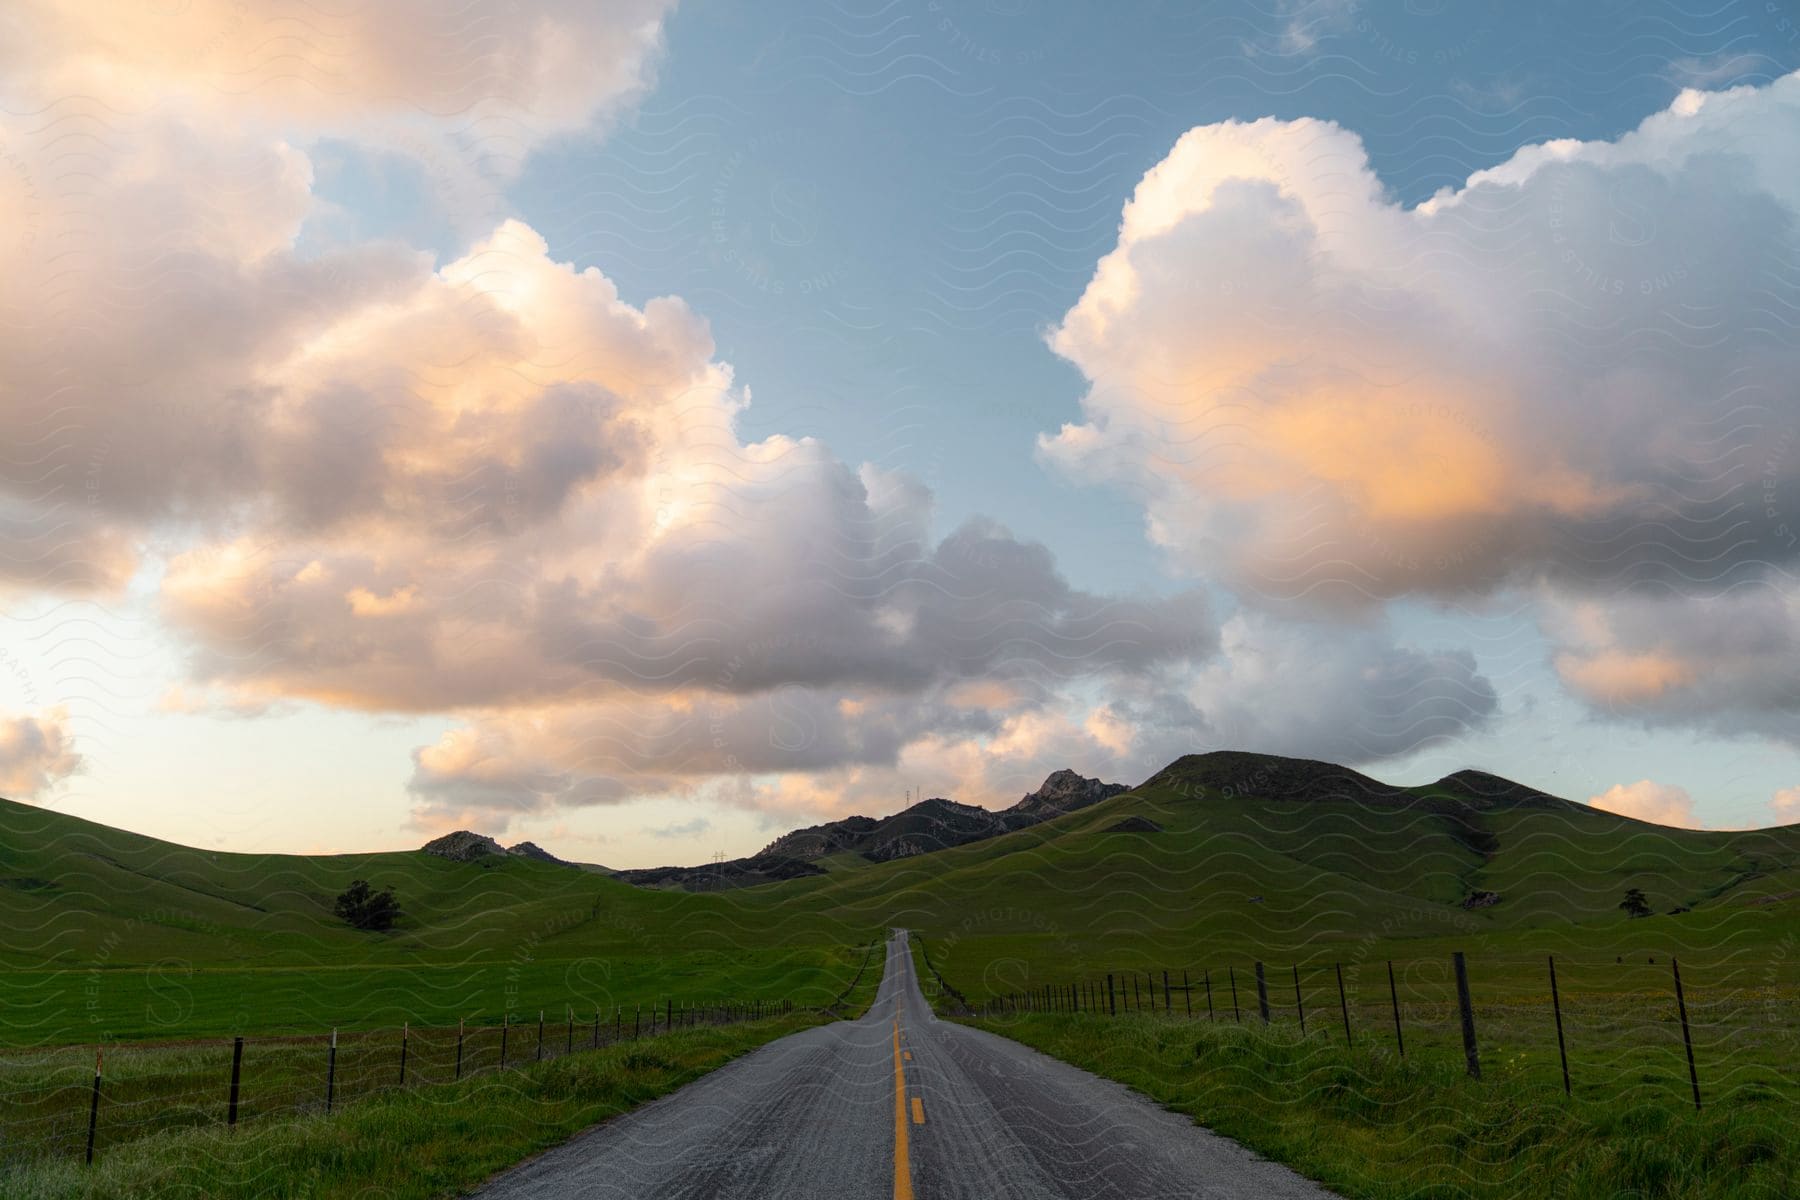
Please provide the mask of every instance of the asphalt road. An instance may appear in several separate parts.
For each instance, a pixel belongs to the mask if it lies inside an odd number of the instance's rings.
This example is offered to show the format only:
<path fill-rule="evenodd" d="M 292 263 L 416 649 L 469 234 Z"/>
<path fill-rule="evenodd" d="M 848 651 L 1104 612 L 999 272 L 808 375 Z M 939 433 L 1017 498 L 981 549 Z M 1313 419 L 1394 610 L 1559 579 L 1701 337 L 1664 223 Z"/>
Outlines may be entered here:
<path fill-rule="evenodd" d="M 779 1198 L 783 1200 L 886 1200 L 1197 1197 L 1266 1200 L 1322 1200 L 1335 1194 L 1114 1084 L 996 1036 L 936 1019 L 919 990 L 904 932 L 890 939 L 879 995 L 867 1016 L 802 1032 L 772 1043 L 687 1086 L 497 1177 L 477 1195 L 488 1200 Z"/>

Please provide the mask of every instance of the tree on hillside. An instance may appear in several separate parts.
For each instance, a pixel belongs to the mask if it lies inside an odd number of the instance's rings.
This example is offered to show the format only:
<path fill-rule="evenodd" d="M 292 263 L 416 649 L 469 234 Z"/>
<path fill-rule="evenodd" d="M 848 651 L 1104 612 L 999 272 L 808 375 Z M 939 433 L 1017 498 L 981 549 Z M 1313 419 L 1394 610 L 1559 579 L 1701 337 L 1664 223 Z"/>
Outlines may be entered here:
<path fill-rule="evenodd" d="M 402 914 L 392 885 L 376 892 L 366 880 L 357 879 L 336 898 L 335 912 L 342 920 L 359 929 L 382 931 L 389 929 Z"/>
<path fill-rule="evenodd" d="M 1639 888 L 1631 888 L 1626 893 L 1624 899 L 1619 906 L 1624 911 L 1633 918 L 1646 917 L 1652 915 L 1652 910 L 1644 893 Z"/>

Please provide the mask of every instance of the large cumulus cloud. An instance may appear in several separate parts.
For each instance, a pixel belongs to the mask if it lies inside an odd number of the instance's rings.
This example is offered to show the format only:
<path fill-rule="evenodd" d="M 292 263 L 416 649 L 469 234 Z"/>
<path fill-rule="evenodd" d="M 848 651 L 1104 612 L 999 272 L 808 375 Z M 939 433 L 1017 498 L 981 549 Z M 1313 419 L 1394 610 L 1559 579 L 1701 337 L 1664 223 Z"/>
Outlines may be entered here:
<path fill-rule="evenodd" d="M 1322 120 L 1230 122 L 1191 130 L 1142 182 L 1125 210 L 1118 242 L 1050 341 L 1091 380 L 1083 421 L 1042 440 L 1043 453 L 1066 470 L 1142 490 L 1151 535 L 1191 567 L 1223 570 L 1249 594 L 1321 605 L 1357 605 L 1407 593 L 1458 595 L 1545 576 L 1575 588 L 1738 579 L 1796 551 L 1768 510 L 1793 514 L 1800 489 L 1800 453 L 1772 463 L 1768 449 L 1800 431 L 1800 349 L 1792 335 L 1800 183 L 1791 148 L 1800 136 L 1800 74 L 1760 89 L 1686 93 L 1618 141 L 1537 145 L 1412 209 L 1386 194 L 1355 134 Z"/>
<path fill-rule="evenodd" d="M 630 303 L 602 272 L 558 262 L 539 233 L 516 219 L 489 220 L 454 253 L 323 237 L 315 163 L 321 143 L 414 157 L 442 189 L 496 187 L 547 136 L 595 127 L 645 86 L 666 4 L 465 6 L 454 25 L 411 3 L 327 13 L 271 0 L 239 5 L 190 4 L 154 19 L 137 10 L 31 4 L 8 12 L 32 56 L 1 49 L 0 270 L 8 275 L 0 353 L 0 588 L 116 597 L 150 589 L 187 665 L 178 704 L 255 713 L 298 701 L 378 712 L 454 713 L 456 727 L 416 753 L 411 788 L 426 823 L 668 794 L 730 794 L 731 802 L 814 810 L 899 792 L 901 782 L 1007 803 L 1053 768 L 1073 763 L 1132 780 L 1200 741 L 1382 758 L 1490 716 L 1493 694 L 1466 658 L 1405 648 L 1380 629 L 1303 648 L 1330 661 L 1325 685 L 1297 697 L 1265 673 L 1270 654 L 1304 657 L 1275 631 L 1234 623 L 1227 643 L 1200 588 L 1150 598 L 1093 592 L 1071 585 L 1049 550 L 978 517 L 940 522 L 929 491 L 903 473 L 845 462 L 803 432 L 746 440 L 738 429 L 751 392 L 717 356 L 706 320 L 676 296 Z"/>

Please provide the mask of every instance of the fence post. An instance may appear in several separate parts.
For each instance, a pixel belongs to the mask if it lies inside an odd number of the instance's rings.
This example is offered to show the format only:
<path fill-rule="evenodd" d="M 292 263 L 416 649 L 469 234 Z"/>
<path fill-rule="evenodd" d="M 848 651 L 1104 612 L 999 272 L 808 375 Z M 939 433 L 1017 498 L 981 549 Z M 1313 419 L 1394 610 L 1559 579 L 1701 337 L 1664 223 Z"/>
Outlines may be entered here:
<path fill-rule="evenodd" d="M 409 1033 L 409 1023 L 403 1021 L 402 1043 L 399 1068 L 399 1084 L 401 1088 L 405 1087 L 406 1079 Z"/>
<path fill-rule="evenodd" d="M 1117 1016 L 1117 1008 L 1114 996 L 1114 977 L 1112 973 L 1107 973 L 1107 988 L 1108 1010 L 1110 1016 Z"/>
<path fill-rule="evenodd" d="M 1228 970 L 1234 1018 L 1234 1023 L 1241 1023 L 1241 1017 L 1238 1002 L 1238 996 L 1235 985 L 1235 967 L 1228 964 Z"/>
<path fill-rule="evenodd" d="M 1296 999 L 1296 1003 L 1301 1033 L 1305 1036 L 1305 1026 L 1304 1009 L 1297 963 L 1292 968 Z"/>
<path fill-rule="evenodd" d="M 326 1112 L 330 1114 L 334 1101 L 335 1079 L 335 1061 L 337 1053 L 337 1032 L 334 1027 L 331 1034 L 328 1058 L 328 1081 L 326 1103 Z"/>
<path fill-rule="evenodd" d="M 1191 984 L 1189 979 L 1188 970 L 1184 968 L 1182 972 L 1184 997 L 1184 1009 L 1186 1017 L 1191 1019 L 1192 1015 L 1191 992 Z"/>
<path fill-rule="evenodd" d="M 573 1027 L 573 1019 L 572 1006 L 567 1006 L 567 1026 L 566 1033 L 565 1054 L 572 1053 Z"/>
<path fill-rule="evenodd" d="M 1701 1097 L 1694 1057 L 1684 994 L 1677 960 L 1672 957 L 1671 962 L 1678 1005 L 1694 1102 L 1696 1111 L 1701 1110 Z"/>
<path fill-rule="evenodd" d="M 1400 1011 L 1398 1004 L 1396 987 L 1392 961 L 1388 959 L 1387 967 L 1390 983 L 1390 992 L 1392 1003 L 1392 1010 L 1399 1056 L 1404 1059 L 1405 1054 Z"/>
<path fill-rule="evenodd" d="M 464 1019 L 459 1017 L 458 1033 L 456 1049 L 455 1080 L 461 1080 L 464 1046 Z"/>
<path fill-rule="evenodd" d="M 239 1106 L 241 1067 L 243 1044 L 243 1036 L 236 1036 L 234 1040 L 232 1065 L 228 1099 L 228 1129 L 234 1128 L 237 1120 Z"/>
<path fill-rule="evenodd" d="M 85 1160 L 87 1165 L 92 1165 L 94 1154 L 97 1129 L 97 1116 L 101 1087 L 103 1050 L 97 1046 L 95 1067 L 90 1104 L 90 1110 L 87 1134 Z"/>
<path fill-rule="evenodd" d="M 672 1018 L 673 1008 L 672 999 L 666 999 L 666 1011 L 664 1024 L 665 1032 L 669 1031 L 672 1025 Z"/>
<path fill-rule="evenodd" d="M 598 1049 L 599 1045 L 600 1031 L 600 1025 L 602 1016 L 600 1007 L 596 1006 L 592 1032 L 592 1049 Z"/>
<path fill-rule="evenodd" d="M 1347 1007 L 1347 1000 L 1340 963 L 1334 964 L 1340 999 L 1340 1003 L 1347 1045 L 1353 1045 L 1351 1030 Z"/>
<path fill-rule="evenodd" d="M 1139 983 L 1137 974 L 1134 970 L 1132 973 L 1132 993 L 1133 1001 L 1132 1006 L 1134 1010 L 1142 1011 L 1142 998 L 1139 989 Z"/>
<path fill-rule="evenodd" d="M 544 1011 L 540 1009 L 540 1017 L 537 1030 L 537 1039 L 535 1053 L 535 1061 L 541 1061 L 543 1056 L 544 1021 Z"/>
<path fill-rule="evenodd" d="M 1207 1000 L 1207 1007 L 1209 1022 L 1215 1020 L 1213 997 L 1210 985 L 1210 968 L 1203 969 L 1204 984 Z"/>
<path fill-rule="evenodd" d="M 1266 983 L 1264 964 L 1259 961 L 1255 963 L 1255 975 L 1260 1016 L 1266 1026 L 1270 1022 L 1270 1011 Z"/>
<path fill-rule="evenodd" d="M 1560 1010 L 1559 992 L 1553 954 L 1548 957 L 1550 982 L 1563 1081 L 1565 1086 L 1565 1095 L 1573 1095 L 1567 1057 L 1563 1023 Z"/>
<path fill-rule="evenodd" d="M 1453 952 L 1453 957 L 1467 1070 L 1470 1077 L 1477 1080 L 1482 1077 L 1477 1047 L 1473 1012 L 1467 976 L 1465 955 L 1461 951 Z"/>
<path fill-rule="evenodd" d="M 504 1013 L 500 1051 L 500 1068 L 505 1069 L 507 1062 L 507 1052 L 510 1021 L 510 1013 Z"/>
<path fill-rule="evenodd" d="M 641 1038 L 641 1013 L 642 1009 L 641 1002 L 634 1007 L 634 1031 L 633 1040 L 636 1041 Z"/>
<path fill-rule="evenodd" d="M 1172 1007 L 1171 1002 L 1170 983 L 1168 971 L 1165 968 L 1162 972 L 1164 995 L 1164 1009 L 1165 1015 L 1170 1012 Z"/>

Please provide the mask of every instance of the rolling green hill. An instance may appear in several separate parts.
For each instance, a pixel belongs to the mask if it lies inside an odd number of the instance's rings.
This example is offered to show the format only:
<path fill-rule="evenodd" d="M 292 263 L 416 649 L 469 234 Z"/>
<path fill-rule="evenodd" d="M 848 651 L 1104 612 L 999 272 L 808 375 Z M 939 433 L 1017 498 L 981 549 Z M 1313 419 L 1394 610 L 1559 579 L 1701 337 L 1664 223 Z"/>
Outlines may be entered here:
<path fill-rule="evenodd" d="M 1470 771 L 1422 788 L 1397 788 L 1330 764 L 1224 752 L 1182 758 L 1136 789 L 1026 829 L 880 864 L 850 854 L 823 857 L 821 875 L 713 894 L 653 889 L 518 855 L 456 863 L 416 851 L 333 857 L 225 854 L 189 849 L 18 804 L 0 802 L 0 1036 L 24 1044 L 435 1022 L 576 1006 L 751 995 L 823 1003 L 854 970 L 862 945 L 888 925 L 920 930 L 946 977 L 973 999 L 1012 990 L 1031 978 L 1140 968 L 1157 970 L 1261 959 L 1297 964 L 1438 956 L 1452 946 L 1492 956 L 1576 952 L 1607 961 L 1641 947 L 1724 965 L 1747 963 L 1794 933 L 1800 877 L 1800 827 L 1724 834 L 1648 826 Z M 354 931 L 331 915 L 331 899 L 354 877 L 397 888 L 406 916 L 388 935 Z M 1631 922 L 1616 908 L 1625 888 L 1648 893 L 1658 916 Z M 1129 816 L 1153 822 L 1160 832 L 1108 832 Z M 1771 970 L 1783 980 L 1800 966 L 1792 954 Z M 1463 907 L 1488 891 L 1497 901 Z"/>

